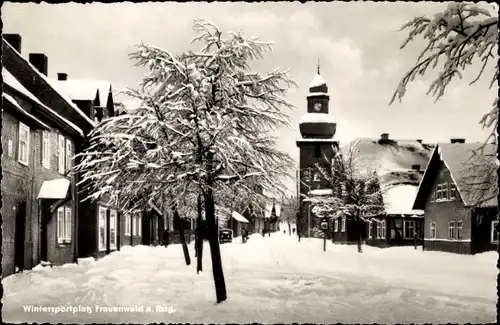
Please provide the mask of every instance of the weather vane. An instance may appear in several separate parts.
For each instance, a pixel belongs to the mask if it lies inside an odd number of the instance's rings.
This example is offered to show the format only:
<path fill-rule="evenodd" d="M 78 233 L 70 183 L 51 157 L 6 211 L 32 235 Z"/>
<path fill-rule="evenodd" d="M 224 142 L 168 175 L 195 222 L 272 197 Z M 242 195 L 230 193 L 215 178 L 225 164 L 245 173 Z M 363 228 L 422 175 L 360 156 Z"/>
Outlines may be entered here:
<path fill-rule="evenodd" d="M 320 60 L 318 57 L 317 70 L 317 74 L 320 74 Z"/>

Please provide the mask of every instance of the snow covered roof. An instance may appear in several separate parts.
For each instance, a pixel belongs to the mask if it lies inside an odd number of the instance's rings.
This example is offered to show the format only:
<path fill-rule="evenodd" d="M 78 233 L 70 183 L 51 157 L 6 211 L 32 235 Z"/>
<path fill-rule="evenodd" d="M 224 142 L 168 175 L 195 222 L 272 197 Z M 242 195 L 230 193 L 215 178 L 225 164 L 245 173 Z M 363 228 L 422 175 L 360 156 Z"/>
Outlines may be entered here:
<path fill-rule="evenodd" d="M 142 104 L 142 100 L 138 99 L 126 99 L 128 100 L 123 100 L 119 102 L 122 104 L 123 104 L 125 111 L 129 112 L 129 113 L 133 112 L 138 109 L 141 105 Z"/>
<path fill-rule="evenodd" d="M 312 195 L 316 195 L 320 196 L 329 195 L 333 195 L 333 190 L 331 189 L 314 189 L 316 190 L 312 190 L 307 194 Z"/>
<path fill-rule="evenodd" d="M 301 137 L 297 139 L 296 142 L 323 142 L 332 143 L 332 144 L 336 141 L 332 138 L 303 138 Z"/>
<path fill-rule="evenodd" d="M 42 127 L 47 129 L 48 130 L 52 129 L 47 125 L 31 114 L 24 110 L 20 104 L 13 97 L 8 94 L 4 93 L 2 93 L 2 97 L 4 98 L 14 106 L 17 110 L 18 111 Z"/>
<path fill-rule="evenodd" d="M 52 81 L 42 73 L 35 67 L 25 58 L 13 47 L 8 42 L 4 41 L 3 44 L 9 47 L 12 52 L 24 61 L 26 65 L 30 67 L 32 71 L 43 80 L 55 91 L 59 94 L 61 98 L 83 118 L 92 126 L 95 127 L 96 123 L 93 121 L 74 104 L 71 99 L 66 96 L 57 90 Z"/>
<path fill-rule="evenodd" d="M 318 87 L 324 85 L 326 85 L 326 82 L 320 74 L 316 74 L 312 80 L 309 85 L 309 88 Z"/>
<path fill-rule="evenodd" d="M 69 80 L 53 80 L 54 85 L 56 86 L 58 90 L 73 100 L 94 100 L 97 98 L 97 94 L 99 94 L 99 106 L 104 107 L 106 106 L 111 90 L 112 90 L 110 82 L 99 80 L 79 80 L 71 79 Z"/>
<path fill-rule="evenodd" d="M 264 216 L 266 218 L 271 218 L 273 204 L 271 203 L 267 203 L 265 207 Z M 275 208 L 276 216 L 279 217 L 281 212 L 281 204 L 279 203 L 275 203 Z"/>
<path fill-rule="evenodd" d="M 2 76 L 4 83 L 8 85 L 21 93 L 54 116 L 61 120 L 65 123 L 72 129 L 78 133 L 82 136 L 84 136 L 84 132 L 77 126 L 57 113 L 55 111 L 44 104 L 32 93 L 28 90 L 4 67 L 2 70 Z"/>
<path fill-rule="evenodd" d="M 49 181 L 44 181 L 38 195 L 38 199 L 65 199 L 68 194 L 70 183 L 69 179 L 63 178 Z"/>
<path fill-rule="evenodd" d="M 413 214 L 420 215 L 424 214 L 422 210 L 413 210 L 413 204 L 418 190 L 418 186 L 414 185 L 400 185 L 392 187 L 384 191 L 382 191 L 382 195 L 384 203 L 386 213 L 390 215 Z"/>
<path fill-rule="evenodd" d="M 329 98 L 329 95 L 327 93 L 323 92 L 312 92 L 308 94 L 307 97 L 323 96 L 328 96 Z"/>
<path fill-rule="evenodd" d="M 404 183 L 410 183 L 416 185 L 420 182 L 422 176 L 420 172 L 412 170 L 412 165 L 420 165 L 422 171 L 427 165 L 431 152 L 431 148 L 427 145 L 422 144 L 417 141 L 395 141 L 391 143 L 379 143 L 377 139 L 368 139 L 367 138 L 354 140 L 339 149 L 344 156 L 348 156 L 350 147 L 354 157 L 354 162 L 358 171 L 376 171 L 380 178 L 381 185 Z"/>
<path fill-rule="evenodd" d="M 306 123 L 335 123 L 335 122 L 332 115 L 324 113 L 305 113 L 299 122 L 299 124 Z"/>
<path fill-rule="evenodd" d="M 232 216 L 231 214 L 232 218 L 233 218 L 239 222 L 245 223 L 249 223 L 249 221 L 244 217 L 242 215 L 235 211 L 232 211 Z"/>
<path fill-rule="evenodd" d="M 439 167 L 441 161 L 446 167 L 449 171 L 465 206 L 478 206 L 482 207 L 497 206 L 498 184 L 497 180 L 496 146 L 492 144 L 485 145 L 483 152 L 477 151 L 483 144 L 478 142 L 476 143 L 439 143 L 436 147 L 434 151 L 422 180 L 419 185 L 419 189 L 415 204 L 418 207 L 422 206 L 434 183 Z"/>

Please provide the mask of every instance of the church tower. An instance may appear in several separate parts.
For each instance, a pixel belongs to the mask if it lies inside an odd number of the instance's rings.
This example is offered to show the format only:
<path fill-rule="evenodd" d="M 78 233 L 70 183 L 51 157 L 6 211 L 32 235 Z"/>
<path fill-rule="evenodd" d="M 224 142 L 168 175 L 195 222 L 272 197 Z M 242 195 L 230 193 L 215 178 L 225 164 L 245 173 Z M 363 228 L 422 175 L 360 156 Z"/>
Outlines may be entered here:
<path fill-rule="evenodd" d="M 296 143 L 300 151 L 299 160 L 299 168 L 298 185 L 300 201 L 299 224 L 297 230 L 301 230 L 301 236 L 308 237 L 313 236 L 312 229 L 319 224 L 319 220 L 313 216 L 309 203 L 303 201 L 303 195 L 324 195 L 326 191 L 317 191 L 327 188 L 327 182 L 321 174 L 315 164 L 326 167 L 330 165 L 338 149 L 338 142 L 333 139 L 336 131 L 336 124 L 333 118 L 329 113 L 329 101 L 328 88 L 324 79 L 320 74 L 320 68 L 318 63 L 317 73 L 309 84 L 309 93 L 307 97 L 307 111 L 303 116 L 299 123 L 299 128 L 302 137 Z"/>

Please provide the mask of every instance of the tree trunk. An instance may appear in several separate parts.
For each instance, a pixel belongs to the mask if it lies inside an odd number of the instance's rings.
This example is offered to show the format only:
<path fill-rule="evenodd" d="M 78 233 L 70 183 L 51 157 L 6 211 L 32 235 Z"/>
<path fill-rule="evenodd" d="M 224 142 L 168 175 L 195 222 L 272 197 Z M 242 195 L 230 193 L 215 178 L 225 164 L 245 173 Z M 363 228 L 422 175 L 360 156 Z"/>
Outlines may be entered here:
<path fill-rule="evenodd" d="M 359 220 L 358 219 L 356 223 L 357 225 L 357 241 L 358 253 L 363 253 L 362 248 L 362 232 L 361 221 Z"/>
<path fill-rule="evenodd" d="M 291 236 L 291 225 L 289 221 L 287 222 L 288 224 L 289 235 Z"/>
<path fill-rule="evenodd" d="M 197 257 L 197 275 L 200 271 L 203 272 L 202 267 L 203 245 L 203 240 L 204 242 L 203 234 L 203 230 L 202 209 L 201 198 L 199 195 L 197 206 L 198 210 L 197 231 L 196 235 L 197 241 L 197 243 L 195 243 L 196 247 Z"/>
<path fill-rule="evenodd" d="M 177 210 L 175 206 L 173 207 L 174 223 L 178 226 L 175 228 L 177 228 L 179 232 L 179 236 L 183 251 L 186 263 L 186 265 L 190 265 L 191 263 L 189 252 L 184 235 L 184 232 L 180 217 Z"/>
<path fill-rule="evenodd" d="M 212 268 L 216 292 L 216 297 L 217 303 L 227 300 L 227 295 L 225 281 L 222 267 L 222 263 L 220 249 L 217 232 L 217 228 L 215 214 L 215 204 L 213 196 L 213 189 L 214 181 L 211 169 L 212 165 L 213 155 L 210 151 L 207 156 L 209 171 L 207 181 L 207 188 L 205 196 L 205 205 L 206 221 L 208 229 L 208 236 L 210 247 L 212 262 Z"/>

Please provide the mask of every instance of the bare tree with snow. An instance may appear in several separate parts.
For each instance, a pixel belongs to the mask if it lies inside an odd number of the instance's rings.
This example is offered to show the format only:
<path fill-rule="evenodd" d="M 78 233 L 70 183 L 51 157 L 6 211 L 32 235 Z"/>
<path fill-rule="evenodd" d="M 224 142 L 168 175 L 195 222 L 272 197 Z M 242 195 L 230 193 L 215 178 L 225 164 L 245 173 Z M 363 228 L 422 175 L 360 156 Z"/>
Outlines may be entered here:
<path fill-rule="evenodd" d="M 292 170 L 293 160 L 286 154 L 276 149 L 276 139 L 270 136 L 270 131 L 290 126 L 288 115 L 283 111 L 294 107 L 284 98 L 290 86 L 296 86 L 285 71 L 276 70 L 263 74 L 252 71 L 249 62 L 263 57 L 264 53 L 272 50 L 272 44 L 255 37 L 246 37 L 241 32 L 229 33 L 226 38 L 214 24 L 195 18 L 193 28 L 197 34 L 191 43 L 201 43 L 201 49 L 176 55 L 158 47 L 142 44 L 131 55 L 137 65 L 146 67 L 149 71 L 143 78 L 138 89 L 123 91 L 126 95 L 139 99 L 142 103 L 136 111 L 104 120 L 91 134 L 92 144 L 82 155 L 82 161 L 75 169 L 83 174 L 83 181 L 89 181 L 95 191 L 90 198 L 109 194 L 117 205 L 125 209 L 132 199 L 138 209 L 149 201 L 172 206 L 180 205 L 186 196 L 192 195 L 194 212 L 198 195 L 202 196 L 210 247 L 217 302 L 225 301 L 227 296 L 216 226 L 216 206 L 221 193 L 232 191 L 253 192 L 248 184 L 259 183 L 264 189 L 285 190 L 282 180 Z M 96 150 L 96 146 L 114 144 L 115 150 Z M 146 189 L 152 194 L 139 200 L 136 195 Z"/>
<path fill-rule="evenodd" d="M 316 217 L 323 218 L 327 218 L 331 221 L 340 218 L 352 219 L 356 225 L 358 252 L 362 254 L 362 235 L 366 222 L 370 222 L 373 217 L 379 216 L 385 212 L 385 208 L 382 197 L 382 192 L 377 173 L 362 167 L 357 158 L 357 149 L 356 145 L 350 145 L 343 155 L 339 150 L 327 167 L 322 167 L 318 165 L 316 167 L 329 184 L 326 189 L 330 190 L 328 195 L 315 195 L 314 190 L 304 199 L 312 204 L 312 212 Z"/>
<path fill-rule="evenodd" d="M 492 17 L 489 11 L 474 4 L 452 2 L 444 11 L 436 13 L 432 18 L 421 16 L 413 19 L 404 24 L 401 30 L 408 30 L 408 36 L 400 48 L 405 47 L 421 35 L 426 43 L 425 47 L 417 58 L 417 63 L 405 75 L 391 98 L 390 104 L 397 98 L 401 100 L 405 93 L 408 84 L 420 75 L 426 74 L 430 67 L 434 70 L 437 66 L 439 71 L 436 79 L 432 82 L 428 92 L 438 99 L 443 96 L 450 82 L 457 78 L 462 79 L 463 72 L 470 70 L 478 59 L 481 63 L 481 68 L 470 84 L 477 82 L 481 78 L 489 63 L 495 65 L 494 73 L 491 77 L 490 88 L 495 84 L 498 76 L 498 59 L 496 55 L 498 46 L 498 17 Z M 479 123 L 485 128 L 493 128 L 485 142 L 496 141 L 496 129 L 498 125 L 498 98 L 496 98 L 490 111 L 483 116 Z M 439 66 L 439 60 L 445 61 Z"/>
<path fill-rule="evenodd" d="M 405 93 L 407 85 L 419 75 L 424 75 L 430 67 L 434 68 L 439 67 L 438 77 L 432 82 L 428 92 L 435 96 L 437 100 L 442 97 L 451 81 L 457 78 L 462 79 L 465 71 L 470 70 L 477 61 L 481 61 L 481 68 L 470 84 L 474 83 L 481 79 L 489 64 L 495 64 L 494 72 L 489 87 L 493 87 L 496 83 L 499 71 L 497 54 L 498 48 L 498 17 L 494 17 L 489 11 L 474 4 L 453 2 L 442 12 L 438 12 L 432 18 L 424 17 L 416 17 L 405 24 L 401 30 L 408 30 L 408 36 L 401 48 L 405 47 L 418 36 L 422 36 L 427 44 L 418 57 L 416 65 L 405 74 L 392 98 L 391 103 L 397 98 L 401 100 Z M 497 138 L 496 131 L 498 127 L 498 97 L 496 97 L 489 112 L 484 115 L 480 121 L 482 127 L 491 130 L 484 144 L 474 151 L 469 160 L 469 165 L 463 168 L 476 169 L 475 162 L 479 156 L 492 156 L 486 161 L 495 161 L 496 151 L 485 150 L 489 143 L 497 144 Z M 477 196 L 487 201 L 490 195 L 489 186 L 492 180 L 497 181 L 496 168 L 485 168 L 485 173 L 482 177 L 484 184 L 478 187 L 478 179 L 470 180 L 471 186 L 476 188 Z M 443 64 L 438 66 L 439 60 L 444 60 Z M 499 9 L 495 7 L 495 13 Z"/>

